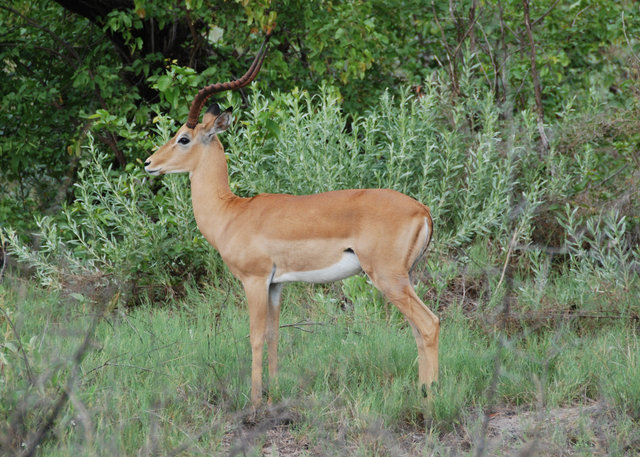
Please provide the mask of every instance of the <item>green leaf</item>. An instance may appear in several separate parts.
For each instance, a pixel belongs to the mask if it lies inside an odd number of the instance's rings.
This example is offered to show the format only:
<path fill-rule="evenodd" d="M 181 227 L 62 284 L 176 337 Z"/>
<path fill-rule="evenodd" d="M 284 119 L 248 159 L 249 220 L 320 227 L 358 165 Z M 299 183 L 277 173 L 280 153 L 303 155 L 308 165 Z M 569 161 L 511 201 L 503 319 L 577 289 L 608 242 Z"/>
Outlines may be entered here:
<path fill-rule="evenodd" d="M 10 342 L 6 342 L 2 344 L 5 347 L 11 352 L 13 353 L 17 353 L 18 351 L 17 347 L 14 343 Z"/>
<path fill-rule="evenodd" d="M 160 92 L 166 92 L 167 90 L 171 85 L 173 81 L 173 80 L 170 76 L 166 75 L 163 75 L 158 78 L 156 85 L 155 85 Z"/>

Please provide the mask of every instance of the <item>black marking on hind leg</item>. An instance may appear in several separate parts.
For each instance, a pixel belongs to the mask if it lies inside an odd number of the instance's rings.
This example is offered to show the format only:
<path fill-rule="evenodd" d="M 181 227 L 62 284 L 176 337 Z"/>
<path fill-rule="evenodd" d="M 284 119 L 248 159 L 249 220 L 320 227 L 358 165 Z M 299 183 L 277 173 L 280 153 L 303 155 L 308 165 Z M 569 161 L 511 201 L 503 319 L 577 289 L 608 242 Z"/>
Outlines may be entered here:
<path fill-rule="evenodd" d="M 276 273 L 276 265 L 274 262 L 271 273 L 267 281 L 267 288 L 269 288 L 269 287 L 272 283 Z"/>
<path fill-rule="evenodd" d="M 414 234 L 413 235 L 412 240 L 409 246 L 409 251 L 408 249 L 407 255 L 404 261 L 404 266 L 408 265 L 415 252 L 415 248 L 420 234 L 422 230 L 422 226 L 418 226 Z M 409 270 L 413 269 L 413 266 L 415 266 L 416 259 L 415 258 L 410 269 L 409 267 Z M 419 259 L 419 254 L 418 257 Z"/>
<path fill-rule="evenodd" d="M 420 250 L 418 254 L 415 258 L 409 270 L 409 273 L 410 281 L 413 285 L 414 283 L 414 279 L 413 274 L 418 263 L 420 261 L 424 258 L 428 249 L 431 240 L 430 236 L 429 239 L 424 243 Z"/>
<path fill-rule="evenodd" d="M 428 249 L 429 242 L 426 243 L 424 243 L 419 253 L 416 257 L 411 267 L 412 271 L 416 266 L 419 261 L 424 258 Z"/>

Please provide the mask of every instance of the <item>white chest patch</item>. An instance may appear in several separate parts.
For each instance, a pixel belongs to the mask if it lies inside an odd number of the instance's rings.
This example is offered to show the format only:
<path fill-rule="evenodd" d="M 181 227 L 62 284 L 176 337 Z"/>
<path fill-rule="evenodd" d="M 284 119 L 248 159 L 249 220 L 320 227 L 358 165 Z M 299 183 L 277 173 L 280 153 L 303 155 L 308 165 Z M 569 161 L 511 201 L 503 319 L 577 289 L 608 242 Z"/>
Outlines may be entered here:
<path fill-rule="evenodd" d="M 360 263 L 355 253 L 347 251 L 338 262 L 328 267 L 321 269 L 305 271 L 293 271 L 280 273 L 277 271 L 272 280 L 272 283 L 278 283 L 299 281 L 313 283 L 326 283 L 341 280 L 361 272 L 362 271 Z"/>

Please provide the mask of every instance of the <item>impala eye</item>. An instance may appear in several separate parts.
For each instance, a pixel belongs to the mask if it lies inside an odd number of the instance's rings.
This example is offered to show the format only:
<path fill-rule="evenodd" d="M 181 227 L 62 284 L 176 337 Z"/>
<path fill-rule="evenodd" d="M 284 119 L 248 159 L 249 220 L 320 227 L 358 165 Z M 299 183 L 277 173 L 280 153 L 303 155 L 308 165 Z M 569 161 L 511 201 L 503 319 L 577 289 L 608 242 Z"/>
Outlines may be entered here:
<path fill-rule="evenodd" d="M 185 145 L 189 143 L 190 141 L 190 139 L 188 137 L 184 136 L 180 138 L 179 137 L 178 143 Z"/>

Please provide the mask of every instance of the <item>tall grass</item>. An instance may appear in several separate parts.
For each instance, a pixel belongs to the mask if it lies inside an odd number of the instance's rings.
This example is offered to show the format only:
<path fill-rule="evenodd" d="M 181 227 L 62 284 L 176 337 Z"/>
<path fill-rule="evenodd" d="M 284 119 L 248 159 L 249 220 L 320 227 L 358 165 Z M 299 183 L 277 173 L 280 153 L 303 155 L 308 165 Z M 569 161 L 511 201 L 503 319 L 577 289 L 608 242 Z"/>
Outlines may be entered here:
<path fill-rule="evenodd" d="M 353 312 L 308 286 L 286 288 L 282 320 L 279 382 L 272 392 L 275 404 L 285 408 L 272 419 L 284 421 L 299 442 L 311 443 L 331 455 L 338 453 L 370 455 L 375 446 L 387 446 L 408 431 L 443 434 L 474 425 L 479 411 L 492 403 L 492 408 L 519 407 L 529 410 L 549 409 L 604 400 L 622 417 L 639 417 L 640 397 L 635 374 L 640 360 L 640 343 L 637 332 L 623 322 L 586 332 L 570 325 L 546 332 L 532 331 L 508 337 L 506 347 L 498 349 L 496 334 L 483 326 L 481 316 L 467 314 L 459 305 L 443 312 L 439 384 L 432 403 L 423 403 L 415 387 L 416 357 L 412 333 L 392 309 L 386 319 L 382 314 L 354 316 Z M 192 454 L 222 454 L 235 439 L 259 450 L 260 437 L 232 437 L 252 415 L 242 412 L 249 404 L 250 346 L 241 290 L 207 287 L 190 290 L 170 307 L 157 307 L 150 303 L 109 313 L 94 331 L 91 348 L 78 367 L 69 402 L 41 448 L 41 455 L 121 455 L 165 453 L 185 444 Z M 30 386 L 20 353 L 6 343 L 1 346 L 4 393 L 0 402 L 0 427 L 5 451 L 28 440 L 30 430 L 36 428 L 75 370 L 68 360 L 85 335 L 83 331 L 95 310 L 89 303 L 37 291 L 23 285 L 0 285 L 0 298 L 17 327 L 37 382 Z M 496 397 L 490 400 L 487 395 L 498 353 L 501 365 Z M 26 404 L 28 409 L 21 428 L 11 427 L 18 420 L 12 413 Z M 626 430 L 618 439 L 632 439 L 633 433 Z"/>

